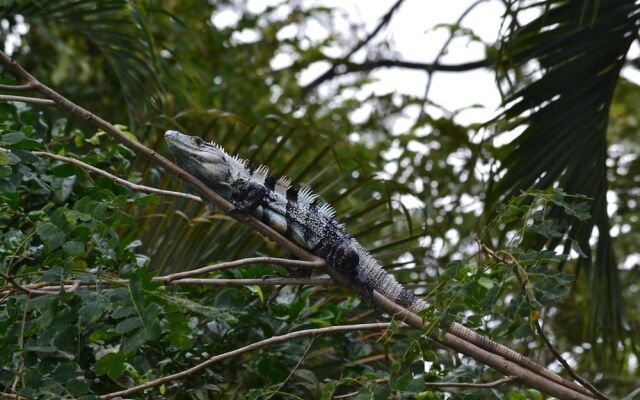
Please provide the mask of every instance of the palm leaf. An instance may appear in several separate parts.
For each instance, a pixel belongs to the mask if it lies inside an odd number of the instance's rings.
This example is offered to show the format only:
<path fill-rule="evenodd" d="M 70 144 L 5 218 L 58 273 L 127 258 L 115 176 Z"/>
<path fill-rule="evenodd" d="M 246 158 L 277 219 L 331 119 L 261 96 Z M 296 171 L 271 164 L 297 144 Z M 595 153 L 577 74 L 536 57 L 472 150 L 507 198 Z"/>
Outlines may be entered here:
<path fill-rule="evenodd" d="M 141 116 L 147 111 L 155 110 L 161 100 L 162 83 L 156 72 L 156 49 L 147 22 L 147 13 L 142 3 L 123 0 L 63 0 L 41 1 L 9 1 L 7 5 L 0 6 L 0 18 L 12 20 L 15 15 L 22 15 L 29 24 L 36 29 L 42 29 L 46 26 L 57 26 L 71 30 L 96 48 L 104 55 L 118 80 L 122 92 L 130 110 L 130 120 L 134 115 Z"/>
<path fill-rule="evenodd" d="M 522 76 L 520 84 L 510 88 L 504 101 L 505 110 L 501 118 L 509 129 L 524 126 L 524 131 L 512 142 L 497 151 L 503 175 L 491 188 L 487 201 L 488 207 L 530 188 L 546 188 L 556 184 L 571 194 L 582 194 L 591 198 L 591 219 L 585 224 L 573 220 L 566 233 L 576 238 L 583 249 L 589 249 L 589 240 L 595 227 L 599 235 L 594 257 L 579 259 L 578 270 L 586 267 L 591 292 L 589 317 L 591 337 L 607 336 L 614 343 L 624 336 L 625 317 L 615 256 L 612 249 L 606 195 L 608 187 L 606 173 L 607 145 L 606 134 L 611 102 L 628 49 L 635 37 L 640 17 L 640 6 L 628 0 L 589 1 L 567 0 L 548 0 L 542 3 L 542 14 L 531 22 L 507 32 L 501 50 L 501 82 L 511 82 L 510 76 Z M 516 16 L 519 10 L 511 10 Z"/>

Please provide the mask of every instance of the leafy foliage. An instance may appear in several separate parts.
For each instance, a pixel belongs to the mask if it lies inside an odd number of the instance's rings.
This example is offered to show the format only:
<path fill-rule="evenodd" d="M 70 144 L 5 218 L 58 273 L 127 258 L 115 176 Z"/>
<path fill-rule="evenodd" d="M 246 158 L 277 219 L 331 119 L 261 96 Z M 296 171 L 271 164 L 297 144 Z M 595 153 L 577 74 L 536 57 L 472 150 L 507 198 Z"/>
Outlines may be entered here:
<path fill-rule="evenodd" d="M 502 81 L 511 85 L 505 99 L 506 109 L 500 123 L 509 130 L 524 125 L 524 131 L 513 141 L 499 150 L 500 169 L 505 172 L 493 188 L 487 203 L 490 207 L 501 196 L 508 198 L 532 187 L 545 188 L 557 183 L 569 193 L 585 195 L 592 199 L 590 212 L 594 217 L 585 224 L 575 220 L 567 225 L 560 236 L 547 239 L 552 248 L 560 242 L 566 233 L 577 240 L 588 256 L 580 259 L 577 266 L 587 268 L 590 290 L 589 320 L 591 337 L 600 336 L 603 330 L 607 330 L 609 339 L 615 343 L 625 335 L 623 331 L 627 325 L 621 293 L 619 275 L 609 232 L 611 227 L 607 210 L 607 127 L 613 95 L 626 54 L 635 36 L 639 20 L 638 5 L 626 0 L 602 2 L 562 1 L 547 1 L 545 7 L 537 18 L 523 26 L 516 26 L 508 32 L 503 43 Z M 596 227 L 598 243 L 593 256 L 588 243 Z M 569 253 L 574 242 L 565 241 L 565 254 Z M 520 9 L 510 10 L 516 20 Z M 513 83 L 514 72 L 518 79 Z"/>

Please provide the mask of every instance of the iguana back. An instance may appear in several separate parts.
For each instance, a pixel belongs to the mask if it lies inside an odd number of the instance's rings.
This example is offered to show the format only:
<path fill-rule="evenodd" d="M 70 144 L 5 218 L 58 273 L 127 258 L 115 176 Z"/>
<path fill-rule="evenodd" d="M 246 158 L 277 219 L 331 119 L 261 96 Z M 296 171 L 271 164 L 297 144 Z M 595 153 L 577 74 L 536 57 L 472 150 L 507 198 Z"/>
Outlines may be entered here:
<path fill-rule="evenodd" d="M 300 188 L 293 186 L 288 178 L 271 176 L 266 166 L 252 167 L 246 160 L 227 154 L 222 147 L 205 142 L 201 138 L 182 134 L 176 131 L 166 131 L 165 136 L 169 148 L 176 158 L 178 164 L 234 205 L 240 211 L 249 213 L 306 249 L 324 259 L 331 267 L 344 274 L 355 284 L 360 285 L 370 291 L 375 290 L 391 300 L 413 312 L 417 312 L 427 307 L 427 303 L 417 297 L 398 283 L 394 276 L 386 272 L 374 257 L 370 255 L 358 241 L 349 235 L 344 226 L 336 217 L 334 209 L 322 200 L 308 188 Z"/>

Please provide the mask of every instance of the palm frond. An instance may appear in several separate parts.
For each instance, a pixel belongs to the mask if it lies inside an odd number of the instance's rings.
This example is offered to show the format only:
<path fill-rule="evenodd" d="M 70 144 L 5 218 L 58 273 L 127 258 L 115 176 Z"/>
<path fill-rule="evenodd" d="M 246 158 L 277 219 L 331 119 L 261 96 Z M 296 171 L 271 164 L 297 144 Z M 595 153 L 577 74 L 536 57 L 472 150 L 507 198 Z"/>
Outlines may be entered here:
<path fill-rule="evenodd" d="M 132 2 L 124 0 L 68 0 L 34 1 L 11 1 L 0 7 L 0 18 L 12 20 L 15 15 L 22 15 L 32 27 L 39 29 L 45 26 L 55 26 L 70 30 L 99 50 L 105 57 L 117 78 L 129 110 L 136 110 L 136 115 L 145 115 L 143 111 L 156 110 L 161 98 L 162 83 L 156 72 L 156 51 L 147 21 L 147 13 L 142 2 Z"/>
<path fill-rule="evenodd" d="M 586 267 L 591 292 L 590 329 L 592 339 L 606 335 L 614 343 L 624 336 L 625 319 L 616 260 L 612 250 L 606 196 L 608 188 L 606 169 L 607 151 L 606 135 L 611 101 L 628 49 L 635 38 L 640 18 L 640 5 L 628 0 L 588 1 L 576 0 L 548 0 L 539 4 L 542 14 L 525 25 L 508 31 L 501 47 L 501 82 L 512 82 L 515 75 L 520 83 L 508 88 L 504 113 L 500 118 L 506 121 L 508 130 L 524 125 L 524 130 L 516 139 L 497 150 L 502 173 L 488 195 L 487 207 L 491 207 L 499 201 L 533 188 L 547 188 L 556 184 L 570 194 L 582 194 L 591 198 L 591 219 L 585 224 L 574 221 L 567 230 L 567 234 L 577 239 L 583 249 L 589 249 L 589 240 L 597 227 L 598 240 L 594 257 L 580 258 L 578 267 Z M 518 10 L 510 10 L 517 16 Z"/>

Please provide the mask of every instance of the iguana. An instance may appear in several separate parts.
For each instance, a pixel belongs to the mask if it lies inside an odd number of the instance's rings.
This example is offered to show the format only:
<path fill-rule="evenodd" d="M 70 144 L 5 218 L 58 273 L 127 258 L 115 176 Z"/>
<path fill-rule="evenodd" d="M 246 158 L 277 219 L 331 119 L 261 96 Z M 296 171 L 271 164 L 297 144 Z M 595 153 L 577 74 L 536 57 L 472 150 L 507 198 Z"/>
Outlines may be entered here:
<path fill-rule="evenodd" d="M 371 294 L 374 289 L 387 298 L 415 313 L 427 308 L 428 304 L 398 283 L 394 276 L 386 272 L 375 258 L 370 255 L 358 241 L 349 235 L 344 225 L 336 218 L 334 208 L 322 201 L 310 188 L 293 186 L 288 178 L 272 176 L 266 166 L 255 167 L 239 157 L 228 155 L 221 146 L 204 141 L 199 137 L 186 135 L 172 130 L 165 132 L 165 139 L 179 166 L 233 204 L 235 211 L 249 213 L 306 249 L 325 260 L 329 266 L 346 275 L 354 285 L 361 285 Z M 453 321 L 447 329 L 449 333 L 488 351 L 499 355 L 566 387 L 574 389 L 587 396 L 592 396 L 587 389 L 550 371 L 511 349 L 489 339 Z"/>
<path fill-rule="evenodd" d="M 237 211 L 251 214 L 304 248 L 325 260 L 330 267 L 346 275 L 354 285 L 362 285 L 370 294 L 374 289 L 391 300 L 413 312 L 419 312 L 429 305 L 398 283 L 394 276 L 385 271 L 376 259 L 371 256 L 358 241 L 347 232 L 344 225 L 336 218 L 334 208 L 323 201 L 309 188 L 293 186 L 288 178 L 271 175 L 267 166 L 252 167 L 246 160 L 227 154 L 221 146 L 210 144 L 198 137 L 186 135 L 176 131 L 166 131 L 165 139 L 179 166 L 197 178 L 234 205 Z"/>

